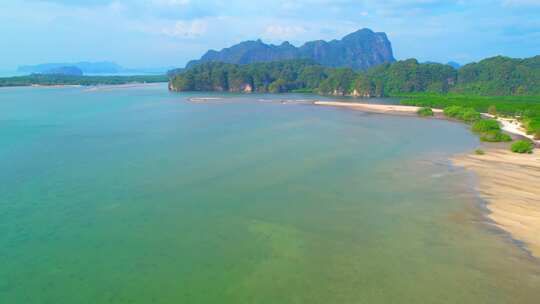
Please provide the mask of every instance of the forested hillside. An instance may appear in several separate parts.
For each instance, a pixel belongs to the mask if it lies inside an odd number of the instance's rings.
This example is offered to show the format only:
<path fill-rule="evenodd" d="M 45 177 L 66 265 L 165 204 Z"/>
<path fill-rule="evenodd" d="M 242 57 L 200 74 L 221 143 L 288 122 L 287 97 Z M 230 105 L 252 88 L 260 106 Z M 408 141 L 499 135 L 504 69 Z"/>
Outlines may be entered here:
<path fill-rule="evenodd" d="M 379 65 L 364 72 L 358 72 L 348 68 L 330 68 L 324 67 L 311 60 L 294 60 L 243 65 L 214 62 L 197 65 L 172 76 L 170 83 L 171 91 L 220 91 L 243 92 L 275 92 L 308 91 L 316 93 L 334 95 L 347 95 L 371 97 L 393 96 L 414 93 L 433 93 L 440 94 L 453 93 L 492 96 L 511 96 L 540 95 L 540 56 L 526 59 L 515 59 L 504 57 L 494 57 L 464 66 L 458 70 L 449 65 L 430 63 L 421 64 L 417 60 L 412 59 Z"/>

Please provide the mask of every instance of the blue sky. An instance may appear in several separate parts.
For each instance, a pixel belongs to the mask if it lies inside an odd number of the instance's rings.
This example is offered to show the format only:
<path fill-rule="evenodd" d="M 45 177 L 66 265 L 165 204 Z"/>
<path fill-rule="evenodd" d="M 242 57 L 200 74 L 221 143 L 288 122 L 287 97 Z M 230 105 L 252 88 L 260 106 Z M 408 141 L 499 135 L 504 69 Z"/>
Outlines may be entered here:
<path fill-rule="evenodd" d="M 452 60 L 464 63 L 499 54 L 515 57 L 526 57 L 540 54 L 540 0 L 409 0 L 365 0 L 275 0 L 271 1 L 239 0 L 100 0 L 5 0 L 0 11 L 0 31 L 1 43 L 0 70 L 14 69 L 19 65 L 49 62 L 92 61 L 110 60 L 128 67 L 182 66 L 189 60 L 200 57 L 207 49 L 220 49 L 244 40 L 260 38 L 267 42 L 280 43 L 286 40 L 297 45 L 309 40 L 339 38 L 348 33 L 364 27 L 386 32 L 393 44 L 395 56 L 399 59 L 415 57 L 422 61 L 446 62 Z"/>

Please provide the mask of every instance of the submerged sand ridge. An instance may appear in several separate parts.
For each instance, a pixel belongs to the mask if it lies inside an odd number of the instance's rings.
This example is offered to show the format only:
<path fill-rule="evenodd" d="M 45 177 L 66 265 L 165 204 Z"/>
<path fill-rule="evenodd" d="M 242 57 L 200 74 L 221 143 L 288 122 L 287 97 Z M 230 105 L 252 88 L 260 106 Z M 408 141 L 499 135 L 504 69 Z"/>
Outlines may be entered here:
<path fill-rule="evenodd" d="M 474 172 L 477 177 L 477 189 L 482 197 L 488 201 L 487 207 L 490 211 L 489 218 L 493 220 L 497 226 L 510 233 L 513 238 L 524 242 L 533 256 L 540 258 L 540 153 L 536 152 L 532 154 L 517 154 L 501 148 L 486 149 L 486 155 L 463 155 L 453 159 L 454 163 Z"/>

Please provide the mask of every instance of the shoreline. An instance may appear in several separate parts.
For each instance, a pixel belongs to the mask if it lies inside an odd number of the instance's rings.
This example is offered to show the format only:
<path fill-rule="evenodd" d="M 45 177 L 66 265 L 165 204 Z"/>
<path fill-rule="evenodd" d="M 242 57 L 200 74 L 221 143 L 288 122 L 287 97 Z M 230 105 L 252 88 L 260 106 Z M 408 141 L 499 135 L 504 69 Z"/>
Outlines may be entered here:
<path fill-rule="evenodd" d="M 452 164 L 473 173 L 476 177 L 474 188 L 479 194 L 480 198 L 485 201 L 488 213 L 486 217 L 497 227 L 508 234 L 516 241 L 523 244 L 522 248 L 534 257 L 540 259 L 540 187 L 538 183 L 540 179 L 540 152 L 536 149 L 533 154 L 521 154 L 510 152 L 510 143 L 483 143 L 478 147 L 485 151 L 485 155 L 477 155 L 472 151 L 450 157 Z M 313 105 L 339 107 L 375 113 L 411 116 L 416 114 L 421 107 L 397 105 L 368 104 L 325 101 L 315 101 Z M 529 138 L 515 121 L 504 118 L 496 118 L 501 124 L 504 131 L 518 138 Z M 440 109 L 433 109 L 436 119 L 446 119 Z M 482 115 L 491 118 L 488 113 Z M 532 140 L 538 145 L 538 140 Z"/>
<path fill-rule="evenodd" d="M 359 110 L 367 112 L 386 114 L 416 115 L 418 110 L 422 107 L 399 105 L 390 105 L 378 104 L 358 103 L 345 102 L 331 101 L 314 101 L 313 104 L 319 106 L 342 107 Z M 443 111 L 439 109 L 433 109 L 434 114 L 437 116 L 442 115 Z"/>
<path fill-rule="evenodd" d="M 312 105 L 322 106 L 341 107 L 359 110 L 366 112 L 385 114 L 404 115 L 417 115 L 417 111 L 423 108 L 418 106 L 398 105 L 372 104 L 364 103 L 356 103 L 332 101 L 314 101 Z M 540 146 L 540 140 L 536 140 L 532 135 L 528 135 L 519 124 L 513 119 L 498 117 L 485 113 L 481 113 L 482 117 L 485 118 L 496 119 L 501 125 L 501 129 L 507 133 L 520 138 L 525 138 L 531 140 L 536 146 Z M 444 116 L 443 111 L 444 110 L 432 108 L 434 114 L 433 118 L 442 119 L 460 122 L 460 121 L 448 118 Z"/>
<path fill-rule="evenodd" d="M 451 158 L 453 165 L 463 168 L 476 176 L 476 182 L 474 186 L 481 199 L 486 201 L 485 205 L 488 211 L 487 217 L 500 229 L 508 233 L 513 239 L 523 243 L 526 250 L 534 257 L 540 259 L 540 189 L 538 183 L 540 176 L 540 154 L 537 149 L 531 154 L 519 154 L 511 152 L 507 147 L 502 147 L 498 144 L 486 144 L 481 147 L 485 150 L 485 155 L 477 155 L 473 153 L 464 153 Z"/>
<path fill-rule="evenodd" d="M 52 85 L 34 84 L 24 85 L 4 86 L 0 86 L 0 89 L 17 88 L 84 88 L 91 89 L 89 88 L 112 87 L 122 87 L 129 88 L 134 87 L 149 86 L 162 85 L 168 82 L 133 82 L 135 83 L 111 84 L 93 84 L 89 85 L 77 84 L 56 84 Z"/>

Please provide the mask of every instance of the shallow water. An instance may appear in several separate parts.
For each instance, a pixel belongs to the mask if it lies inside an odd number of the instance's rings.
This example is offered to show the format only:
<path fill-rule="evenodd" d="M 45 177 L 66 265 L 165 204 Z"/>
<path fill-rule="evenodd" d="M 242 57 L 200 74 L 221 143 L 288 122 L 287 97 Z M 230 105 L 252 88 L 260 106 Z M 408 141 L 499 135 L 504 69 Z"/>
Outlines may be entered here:
<path fill-rule="evenodd" d="M 477 143 L 465 126 L 447 121 L 389 116 L 293 103 L 281 104 L 282 100 L 319 99 L 309 95 L 224 95 L 222 100 L 205 103 L 188 103 L 185 99 L 216 94 L 170 94 L 164 86 L 137 88 L 90 90 L 82 88 L 13 88 L 0 90 L 0 273 L 0 303 L 442 303 L 536 303 L 540 295 L 540 264 L 484 219 L 481 205 L 471 189 L 472 177 L 446 162 L 448 155 L 473 149 Z"/>

